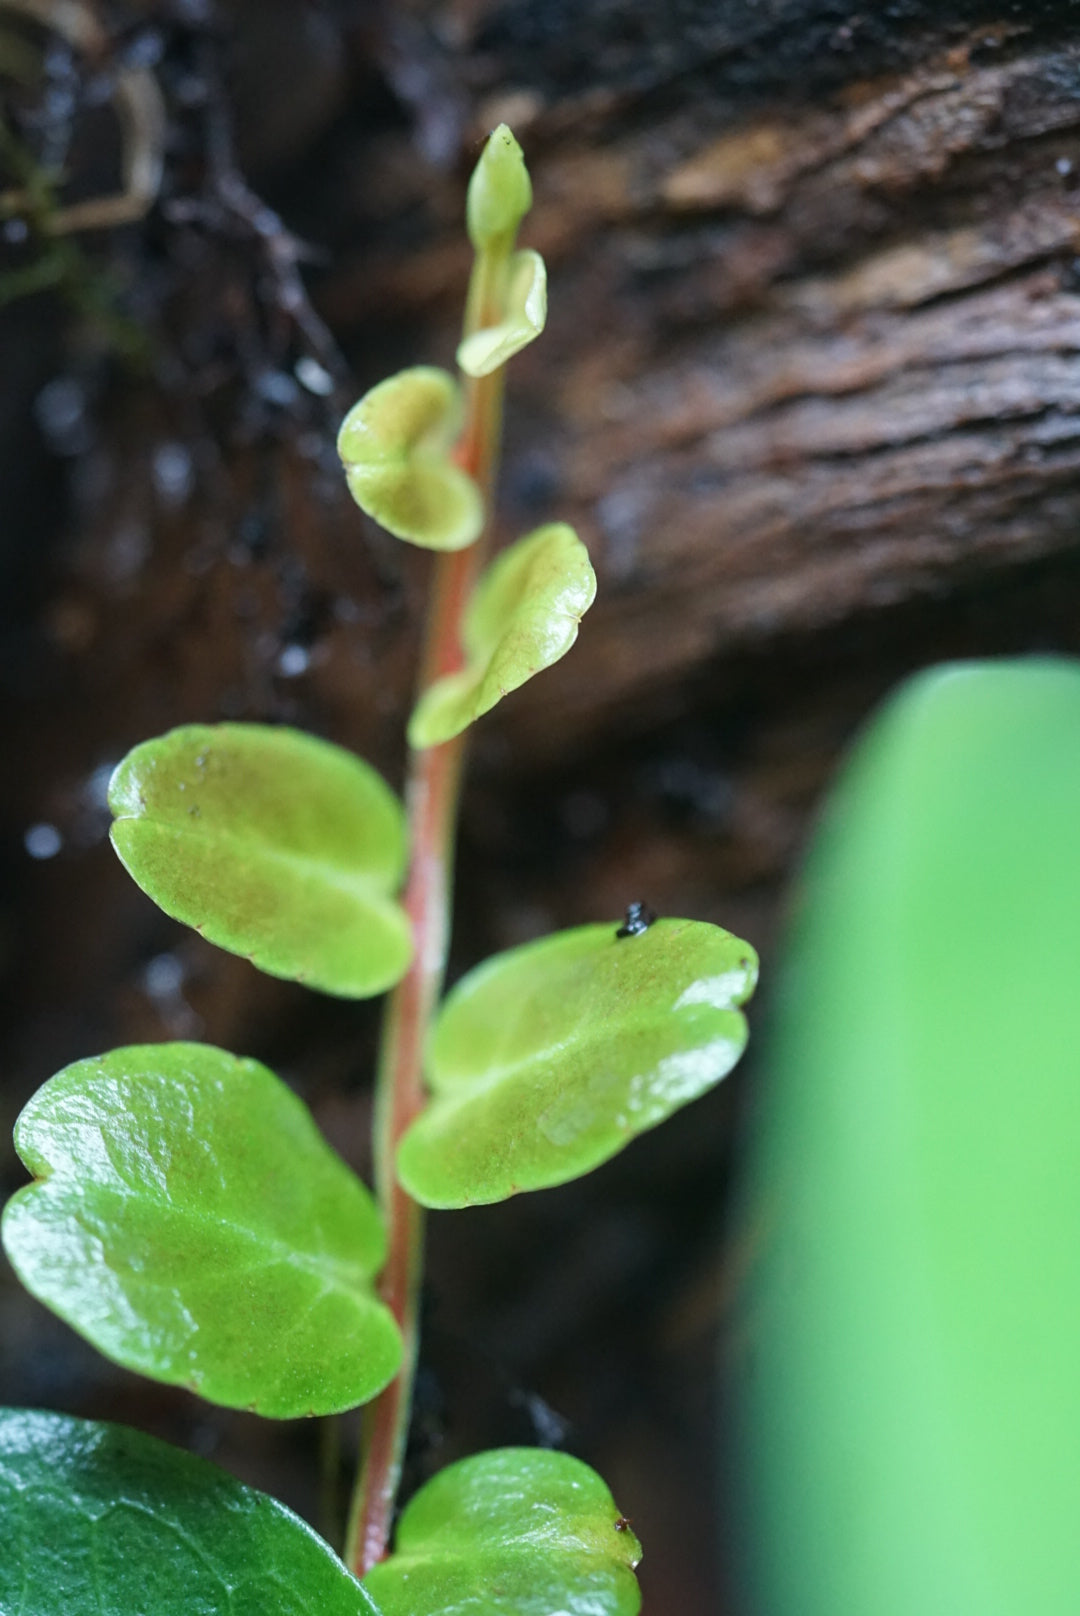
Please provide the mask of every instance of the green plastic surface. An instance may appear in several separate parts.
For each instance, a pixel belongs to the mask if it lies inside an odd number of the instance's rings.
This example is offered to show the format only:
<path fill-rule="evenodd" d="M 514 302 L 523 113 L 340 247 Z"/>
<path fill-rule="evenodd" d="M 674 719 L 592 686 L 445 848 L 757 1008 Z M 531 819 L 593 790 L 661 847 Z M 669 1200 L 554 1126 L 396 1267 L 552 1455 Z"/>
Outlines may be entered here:
<path fill-rule="evenodd" d="M 501 1200 L 516 1192 L 552 1186 L 582 1175 L 717 1083 L 736 1063 L 746 1043 L 746 1022 L 739 1008 L 756 985 L 757 959 L 751 947 L 720 928 L 696 921 L 662 919 L 638 936 L 618 937 L 618 923 L 577 927 L 496 956 L 467 975 L 449 994 L 434 1025 L 425 1067 L 434 1098 L 401 1141 L 398 1176 L 414 1198 L 431 1207 L 452 1207 Z"/>
<path fill-rule="evenodd" d="M 280 1418 L 338 1411 L 367 1400 L 391 1379 L 401 1359 L 400 1339 L 390 1312 L 373 1294 L 372 1281 L 386 1254 L 381 1220 L 368 1191 L 323 1140 L 305 1106 L 265 1067 L 206 1045 L 179 1043 L 126 1048 L 69 1066 L 44 1086 L 22 1112 L 15 1130 L 16 1149 L 38 1181 L 17 1193 L 4 1209 L 3 1246 L 25 1286 L 110 1358 L 155 1379 L 187 1386 L 211 1401 Z"/>
<path fill-rule="evenodd" d="M 787 1616 L 1075 1616 L 1080 1598 L 1080 664 L 1062 659 L 950 665 L 914 678 L 890 701 L 861 738 L 833 794 L 806 869 L 779 989 L 741 1240 L 754 1262 L 739 1332 L 749 1344 L 739 1368 L 746 1436 L 740 1468 L 756 1479 L 748 1503 L 760 1609 Z"/>
<path fill-rule="evenodd" d="M 223 948 L 246 957 L 269 975 L 293 979 L 342 997 L 366 997 L 385 991 L 405 973 L 411 956 L 411 933 L 404 911 L 392 898 L 401 881 L 405 852 L 403 812 L 396 797 L 372 768 L 349 752 L 296 730 L 251 724 L 184 725 L 133 749 L 115 771 L 110 787 L 114 847 L 134 880 L 167 914 L 190 925 Z"/>
<path fill-rule="evenodd" d="M 576 640 L 580 619 L 595 598 L 596 580 L 585 547 L 566 523 L 543 526 L 502 552 L 482 575 L 465 616 L 462 634 L 467 661 L 465 670 L 442 678 L 425 691 L 412 716 L 407 734 L 411 745 L 420 748 L 447 741 L 497 704 L 501 698 L 565 655 Z"/>
<path fill-rule="evenodd" d="M 380 1616 L 373 1601 L 308 1526 L 275 1500 L 239 1482 L 206 1461 L 131 1429 L 49 1413 L 0 1409 L 0 1611 L 5 1616 L 295 1616 Z"/>
<path fill-rule="evenodd" d="M 641 1559 L 640 1544 L 618 1511 L 605 1484 L 586 1464 L 565 1454 L 537 1449 L 503 1449 L 477 1455 L 448 1466 L 423 1487 L 401 1515 L 393 1556 L 370 1571 L 364 1582 L 386 1616 L 636 1616 L 641 1598 L 634 1569 Z"/>
<path fill-rule="evenodd" d="M 429 550 L 452 551 L 467 547 L 478 538 L 485 517 L 480 487 L 450 458 L 461 425 L 462 411 L 459 388 L 452 375 L 437 368 L 422 366 L 402 371 L 374 387 L 350 409 L 341 426 L 337 445 L 352 496 L 365 513 L 394 535 Z"/>

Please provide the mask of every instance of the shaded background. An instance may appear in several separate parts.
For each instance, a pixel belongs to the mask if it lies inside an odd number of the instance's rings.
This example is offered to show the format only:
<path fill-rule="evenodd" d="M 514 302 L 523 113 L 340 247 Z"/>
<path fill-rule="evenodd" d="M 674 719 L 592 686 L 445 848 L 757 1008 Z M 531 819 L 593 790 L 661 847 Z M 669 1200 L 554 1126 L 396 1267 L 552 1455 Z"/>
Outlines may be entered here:
<path fill-rule="evenodd" d="M 341 1004 L 268 979 L 170 923 L 128 881 L 106 845 L 109 769 L 133 743 L 179 722 L 235 717 L 296 723 L 358 749 L 397 784 L 429 559 L 378 533 L 344 497 L 332 447 L 337 421 L 359 391 L 406 363 L 451 363 L 469 263 L 461 223 L 465 181 L 486 129 L 506 117 L 525 145 L 537 198 L 524 238 L 549 260 L 550 326 L 512 368 L 500 525 L 505 538 L 555 516 L 576 523 L 598 571 L 601 592 L 572 655 L 485 720 L 476 734 L 463 818 L 453 970 L 550 928 L 616 917 L 631 900 L 728 925 L 760 949 L 765 981 L 752 1024 L 762 1032 L 786 888 L 815 804 L 852 729 L 900 674 L 946 655 L 1077 648 L 1080 599 L 1080 7 L 1073 3 L 832 5 L 822 0 L 574 0 L 98 4 L 76 43 L 49 27 L 49 0 L 0 0 L 4 215 L 0 228 L 0 663 L 6 788 L 0 808 L 0 1138 L 32 1091 L 64 1063 L 119 1043 L 194 1035 L 265 1060 L 297 1087 L 338 1149 L 365 1174 L 376 1006 Z M 724 1087 L 579 1185 L 431 1220 L 427 1322 L 412 1463 L 414 1481 L 458 1454 L 507 1441 L 560 1441 L 600 1468 L 645 1544 L 645 1608 L 698 1616 L 728 1607 L 716 1461 L 715 1360 L 739 1264 L 722 1246 L 725 1198 L 755 1080 L 752 1056 Z M 4 1400 L 130 1421 L 204 1453 L 291 1503 L 337 1540 L 356 1423 L 271 1425 L 114 1371 L 21 1292 L 0 1268 L 0 1378 Z M 65 229 L 57 210 L 116 192 L 128 153 L 161 167 L 151 207 L 112 228 Z M 25 1178 L 7 1145 L 0 1147 L 4 1193 Z M 43 164 L 66 174 L 53 196 L 37 185 Z"/>

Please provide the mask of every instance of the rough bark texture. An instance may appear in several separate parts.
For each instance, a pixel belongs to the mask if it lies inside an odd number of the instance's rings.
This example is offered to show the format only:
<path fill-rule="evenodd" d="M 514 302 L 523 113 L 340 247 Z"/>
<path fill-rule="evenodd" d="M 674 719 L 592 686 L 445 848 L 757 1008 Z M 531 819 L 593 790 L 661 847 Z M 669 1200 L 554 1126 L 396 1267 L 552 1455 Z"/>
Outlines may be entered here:
<path fill-rule="evenodd" d="M 236 0 L 216 32 L 195 0 L 100 10 L 123 50 L 154 29 L 171 135 L 162 203 L 145 222 L 85 243 L 87 266 L 127 278 L 118 311 L 150 332 L 153 360 L 133 374 L 59 302 L 40 298 L 4 310 L 0 652 L 8 755 L 19 759 L 4 800 L 0 964 L 7 1001 L 0 1122 L 58 1065 L 114 1043 L 191 1034 L 261 1057 L 295 1081 L 338 1146 L 363 1168 L 374 1010 L 342 1008 L 261 978 L 159 918 L 117 868 L 104 843 L 103 775 L 130 744 L 180 721 L 234 716 L 291 720 L 356 747 L 397 779 L 428 560 L 377 534 L 342 496 L 332 454 L 333 427 L 352 395 L 403 363 L 451 361 L 468 266 L 460 225 L 465 179 L 483 130 L 506 116 L 526 144 L 537 196 L 527 238 L 550 262 L 550 327 L 513 368 L 501 521 L 507 537 L 555 516 L 578 525 L 600 574 L 600 595 L 572 655 L 479 727 L 464 824 L 455 966 L 549 928 L 618 915 L 630 899 L 728 924 L 762 948 L 767 985 L 780 898 L 812 808 L 851 729 L 897 676 L 940 655 L 1080 646 L 1080 3 L 906 1 L 861 7 L 818 0 L 414 0 L 413 4 Z M 422 1380 L 418 1465 L 545 1428 L 541 1397 L 570 1417 L 575 1447 L 605 1472 L 647 1546 L 647 1609 L 703 1616 L 719 1607 L 711 1475 L 714 1340 L 723 1282 L 718 1232 L 731 1112 L 753 1070 L 580 1186 L 434 1222 L 429 1374 Z M 80 1349 L 0 1274 L 0 1363 L 9 1399 L 129 1418 L 204 1449 L 315 1515 L 315 1441 L 136 1385 Z M 313 302 L 349 360 L 328 399 L 296 383 L 297 359 L 335 366 L 318 324 L 296 305 L 294 251 L 242 178 L 317 252 L 304 270 Z M 115 164 L 115 131 L 101 110 L 74 123 L 72 183 L 91 193 Z M 22 836 L 37 821 L 57 826 L 64 850 L 47 864 L 27 859 Z M 69 518 L 56 527 L 66 464 Z M 3 1157 L 5 1189 L 23 1175 Z"/>

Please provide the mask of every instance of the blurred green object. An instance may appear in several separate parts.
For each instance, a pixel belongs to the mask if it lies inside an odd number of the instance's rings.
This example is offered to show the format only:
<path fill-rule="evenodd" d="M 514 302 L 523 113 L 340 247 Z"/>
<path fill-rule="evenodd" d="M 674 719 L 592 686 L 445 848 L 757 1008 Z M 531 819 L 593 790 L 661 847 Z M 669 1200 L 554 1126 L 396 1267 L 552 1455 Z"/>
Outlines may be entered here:
<path fill-rule="evenodd" d="M 765 1616 L 1075 1616 L 1080 1609 L 1080 662 L 1035 658 L 938 667 L 905 683 L 859 740 L 829 804 L 808 861 L 778 993 L 740 1227 L 747 1267 L 734 1386 L 740 1399 L 755 1612 Z"/>

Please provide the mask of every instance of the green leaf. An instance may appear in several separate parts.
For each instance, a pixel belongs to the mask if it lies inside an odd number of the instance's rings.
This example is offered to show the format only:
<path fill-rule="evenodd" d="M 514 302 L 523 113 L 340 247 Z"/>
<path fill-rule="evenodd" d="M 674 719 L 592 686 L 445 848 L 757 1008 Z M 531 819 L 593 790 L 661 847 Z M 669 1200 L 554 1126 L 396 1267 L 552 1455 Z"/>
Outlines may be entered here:
<path fill-rule="evenodd" d="M 409 723 L 409 744 L 418 748 L 439 744 L 457 734 L 513 690 L 566 654 L 576 639 L 580 618 L 594 600 L 596 582 L 586 549 L 568 525 L 552 523 L 537 530 L 502 553 L 483 574 L 466 612 L 462 637 L 467 660 L 465 670 L 440 679 L 425 691 Z"/>
<path fill-rule="evenodd" d="M 404 820 L 398 800 L 375 771 L 347 751 L 289 728 L 228 723 L 184 726 L 136 747 L 116 769 L 109 789 L 113 845 L 134 880 L 167 914 L 192 926 L 221 947 L 248 958 L 263 971 L 344 997 L 367 997 L 384 991 L 403 976 L 412 953 L 408 918 L 391 896 L 400 885 L 405 855 Z"/>
<path fill-rule="evenodd" d="M 365 1187 L 326 1144 L 304 1105 L 268 1069 L 210 1046 L 180 1042 L 121 1049 L 71 1065 L 52 1078 L 25 1107 L 15 1128 L 15 1147 L 37 1182 L 16 1193 L 3 1212 L 2 1233 L 5 1252 L 28 1289 L 112 1360 L 160 1381 L 186 1386 L 213 1402 L 282 1418 L 344 1410 L 370 1398 L 394 1376 L 402 1349 L 391 1313 L 373 1294 L 372 1279 L 384 1261 L 385 1240 L 379 1215 Z"/>
<path fill-rule="evenodd" d="M 751 1607 L 778 1616 L 910 1616 L 916 1612 L 1072 1616 L 1080 1588 L 1080 992 L 1080 661 L 1035 657 L 935 667 L 904 683 L 865 729 L 832 792 L 808 858 L 768 1040 L 737 1249 L 750 1256 L 736 1330 L 745 1481 L 759 1584 Z"/>
<path fill-rule="evenodd" d="M 477 252 L 482 252 L 508 239 L 512 242 L 521 221 L 532 205 L 532 187 L 521 148 L 508 126 L 504 123 L 496 127 L 487 140 L 469 182 L 466 210 L 467 228 L 471 243 Z"/>
<path fill-rule="evenodd" d="M 445 1468 L 416 1495 L 400 1517 L 394 1554 L 369 1572 L 363 1583 L 386 1616 L 553 1616 L 637 1616 L 641 1596 L 634 1570 L 642 1555 L 639 1543 L 615 1505 L 605 1484 L 587 1465 L 565 1454 L 537 1449 L 503 1449 L 471 1457 Z"/>
<path fill-rule="evenodd" d="M 447 372 L 431 367 L 416 367 L 400 372 L 369 391 L 347 414 L 339 432 L 338 449 L 353 497 L 364 512 L 394 535 L 425 548 L 447 552 L 465 548 L 478 538 L 484 522 L 483 499 L 478 485 L 449 457 L 462 422 L 459 386 Z"/>
<path fill-rule="evenodd" d="M 457 349 L 457 364 L 468 375 L 476 379 L 492 373 L 537 337 L 544 329 L 547 312 L 546 268 L 540 255 L 531 249 L 524 249 L 513 254 L 508 265 L 502 302 L 503 316 L 496 324 L 483 327 L 464 338 Z"/>
<path fill-rule="evenodd" d="M 204 1460 L 132 1429 L 50 1413 L 0 1409 L 0 1610 L 7 1616 L 242 1616 L 380 1616 L 374 1602 L 306 1523 L 273 1499 L 237 1481 Z"/>
<path fill-rule="evenodd" d="M 427 1053 L 427 1075 L 434 1098 L 403 1138 L 398 1157 L 399 1178 L 413 1198 L 430 1207 L 455 1207 L 501 1200 L 518 1191 L 549 1187 L 585 1174 L 724 1077 L 737 1061 L 747 1041 L 745 1020 L 738 1009 L 756 985 L 757 961 L 752 948 L 715 925 L 666 918 L 636 936 L 617 936 L 616 923 L 567 930 L 496 956 L 467 975 L 448 996 L 437 1018 Z"/>

